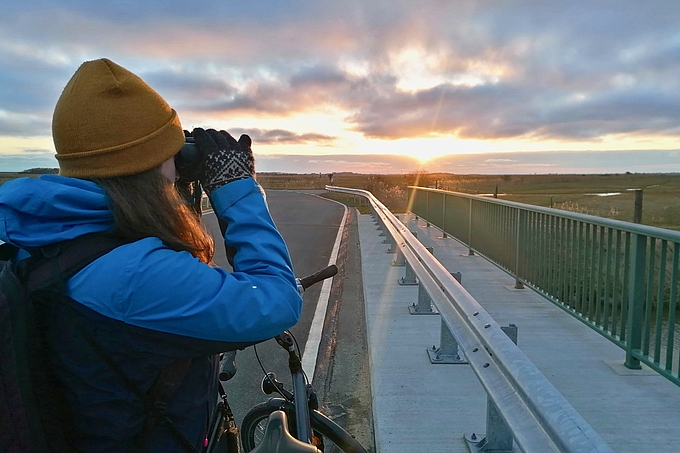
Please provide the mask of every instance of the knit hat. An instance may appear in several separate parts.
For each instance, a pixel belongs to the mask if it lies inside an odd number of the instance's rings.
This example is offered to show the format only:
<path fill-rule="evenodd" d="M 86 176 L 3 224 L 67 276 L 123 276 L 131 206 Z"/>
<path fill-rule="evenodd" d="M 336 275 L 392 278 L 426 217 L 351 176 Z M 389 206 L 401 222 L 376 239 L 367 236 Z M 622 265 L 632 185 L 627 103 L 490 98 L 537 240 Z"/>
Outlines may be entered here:
<path fill-rule="evenodd" d="M 107 59 L 84 62 L 72 77 L 64 89 L 55 107 L 52 125 L 53 138 L 60 167 L 60 175 L 79 178 L 105 178 L 140 173 L 158 166 L 176 154 L 184 143 L 185 137 L 176 111 L 169 106 L 163 98 L 140 78 L 126 69 Z"/>

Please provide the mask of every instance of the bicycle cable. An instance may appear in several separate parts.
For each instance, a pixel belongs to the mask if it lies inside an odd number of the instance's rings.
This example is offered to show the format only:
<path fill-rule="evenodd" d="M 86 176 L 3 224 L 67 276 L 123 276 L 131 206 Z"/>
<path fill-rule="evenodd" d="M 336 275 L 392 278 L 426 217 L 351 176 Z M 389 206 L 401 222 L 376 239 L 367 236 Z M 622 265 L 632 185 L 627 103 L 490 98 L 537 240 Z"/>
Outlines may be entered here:
<path fill-rule="evenodd" d="M 253 345 L 253 349 L 255 354 L 256 359 L 265 377 L 269 382 L 278 394 L 288 401 L 293 401 L 285 396 L 278 387 L 272 380 L 270 374 L 266 370 L 259 356 L 257 349 L 257 345 Z"/>
<path fill-rule="evenodd" d="M 302 357 L 302 355 L 300 347 L 296 338 L 291 331 L 286 331 L 289 333 L 293 340 L 299 357 Z M 310 383 L 307 375 L 303 368 L 301 370 L 302 372 L 304 377 L 305 383 L 305 385 L 309 385 L 312 383 Z"/>

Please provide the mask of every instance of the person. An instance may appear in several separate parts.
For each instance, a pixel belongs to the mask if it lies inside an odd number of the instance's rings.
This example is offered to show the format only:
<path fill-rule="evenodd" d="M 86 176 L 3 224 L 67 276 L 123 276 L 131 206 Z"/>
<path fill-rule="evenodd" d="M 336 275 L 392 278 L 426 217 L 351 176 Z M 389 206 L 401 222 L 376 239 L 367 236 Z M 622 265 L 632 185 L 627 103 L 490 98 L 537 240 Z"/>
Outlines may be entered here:
<path fill-rule="evenodd" d="M 173 159 L 185 142 L 185 135 L 176 111 L 140 77 L 108 59 L 83 62 L 66 85 L 54 109 L 52 130 L 60 174 L 17 179 L 0 186 L 0 239 L 21 248 L 19 259 L 29 256 L 26 251 L 97 232 L 110 232 L 126 242 L 88 265 L 67 281 L 67 292 L 90 331 L 107 354 L 143 393 L 147 391 L 161 371 L 175 360 L 191 358 L 187 373 L 167 404 L 167 414 L 172 423 L 197 449 L 201 448 L 217 399 L 218 353 L 237 349 L 275 336 L 298 322 L 302 306 L 288 250 L 270 215 L 263 191 L 256 181 L 249 137 L 238 142 L 226 132 L 197 128 L 191 132 L 205 163 L 199 179 L 218 217 L 226 224 L 225 243 L 232 251 L 233 273 L 212 265 L 214 244 L 195 214 L 175 190 L 176 172 Z M 163 426 L 157 426 L 140 447 L 139 438 L 146 421 L 142 403 L 73 327 L 72 310 L 57 304 L 52 310 L 45 336 L 55 376 L 65 390 L 64 400 L 73 420 L 73 447 L 82 452 L 185 451 Z"/>

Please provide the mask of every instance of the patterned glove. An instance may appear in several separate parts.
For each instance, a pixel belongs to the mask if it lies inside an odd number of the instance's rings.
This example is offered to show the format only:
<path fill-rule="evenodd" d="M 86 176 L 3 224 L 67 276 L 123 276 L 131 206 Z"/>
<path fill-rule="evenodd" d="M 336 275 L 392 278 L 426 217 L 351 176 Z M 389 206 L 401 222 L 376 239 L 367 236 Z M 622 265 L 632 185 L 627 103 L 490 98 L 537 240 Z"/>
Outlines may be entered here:
<path fill-rule="evenodd" d="M 202 186 L 208 195 L 220 187 L 230 182 L 237 180 L 255 176 L 254 159 L 251 148 L 251 138 L 247 135 L 242 135 L 238 142 L 227 132 L 223 130 L 219 132 L 213 129 L 204 130 L 196 127 L 192 132 L 197 149 L 202 156 L 204 163 L 200 178 Z"/>

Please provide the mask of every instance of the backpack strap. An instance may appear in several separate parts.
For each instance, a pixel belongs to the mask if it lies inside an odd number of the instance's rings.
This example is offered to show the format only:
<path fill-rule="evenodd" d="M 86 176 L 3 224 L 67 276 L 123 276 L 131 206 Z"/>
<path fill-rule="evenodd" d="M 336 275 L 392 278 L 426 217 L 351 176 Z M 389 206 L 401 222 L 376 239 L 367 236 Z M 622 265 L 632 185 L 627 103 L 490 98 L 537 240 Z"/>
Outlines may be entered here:
<path fill-rule="evenodd" d="M 136 441 L 138 451 L 145 451 L 144 447 L 148 441 L 155 427 L 159 425 L 166 427 L 177 441 L 189 452 L 198 453 L 198 451 L 188 440 L 172 423 L 165 412 L 167 407 L 167 401 L 174 392 L 184 378 L 192 361 L 191 359 L 179 359 L 172 363 L 162 370 L 152 385 L 151 390 L 155 387 L 163 388 L 164 384 L 158 378 L 164 375 L 174 375 L 173 386 L 166 391 L 156 390 L 163 393 L 164 400 L 154 400 L 149 393 L 144 394 L 107 353 L 87 328 L 82 317 L 77 317 L 77 328 L 93 349 L 127 387 L 144 405 L 147 417 L 145 426 Z"/>
<path fill-rule="evenodd" d="M 21 261 L 17 265 L 17 273 L 24 283 L 25 288 L 30 293 L 57 285 L 57 289 L 61 290 L 65 289 L 64 285 L 72 276 L 97 259 L 129 241 L 107 232 L 87 234 L 74 239 L 47 245 L 39 248 L 29 249 L 30 257 Z"/>
<path fill-rule="evenodd" d="M 137 439 L 138 448 L 143 451 L 143 448 L 150 438 L 156 426 L 165 426 L 177 441 L 189 452 L 197 452 L 193 445 L 176 428 L 166 414 L 167 407 L 167 403 L 183 381 L 193 361 L 189 358 L 183 358 L 175 361 L 161 370 L 148 391 L 145 395 L 141 395 L 147 409 L 147 416 L 145 425 Z"/>
<path fill-rule="evenodd" d="M 0 261 L 9 261 L 13 259 L 16 255 L 18 248 L 12 244 L 6 243 L 2 243 L 0 246 Z"/>
<path fill-rule="evenodd" d="M 73 239 L 29 250 L 31 257 L 23 260 L 17 264 L 17 273 L 29 294 L 47 291 L 55 291 L 63 296 L 67 297 L 66 281 L 78 272 L 97 259 L 118 247 L 129 242 L 110 233 L 92 233 Z M 165 413 L 168 401 L 183 381 L 192 362 L 191 358 L 178 359 L 160 371 L 148 393 L 144 394 L 113 360 L 87 327 L 82 316 L 78 314 L 75 318 L 76 327 L 85 340 L 126 386 L 144 405 L 147 416 L 147 423 L 139 438 L 139 448 L 143 449 L 155 426 L 160 425 L 165 426 L 173 436 L 188 452 L 199 453 L 196 449 L 172 423 Z"/>

